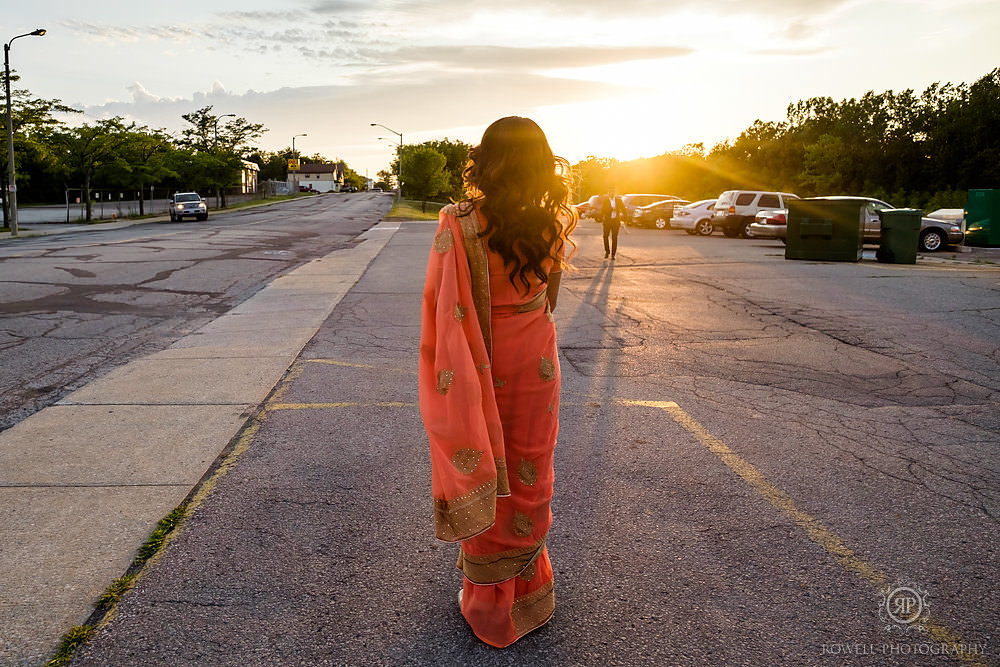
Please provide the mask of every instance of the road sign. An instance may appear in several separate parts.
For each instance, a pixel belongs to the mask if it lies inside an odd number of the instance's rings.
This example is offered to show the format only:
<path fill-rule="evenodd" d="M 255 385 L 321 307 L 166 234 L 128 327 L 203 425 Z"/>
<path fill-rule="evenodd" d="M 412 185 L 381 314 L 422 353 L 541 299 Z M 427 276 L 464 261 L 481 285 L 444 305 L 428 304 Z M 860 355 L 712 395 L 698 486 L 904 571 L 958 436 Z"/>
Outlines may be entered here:
<path fill-rule="evenodd" d="M 288 171 L 300 171 L 300 159 L 288 159 Z"/>

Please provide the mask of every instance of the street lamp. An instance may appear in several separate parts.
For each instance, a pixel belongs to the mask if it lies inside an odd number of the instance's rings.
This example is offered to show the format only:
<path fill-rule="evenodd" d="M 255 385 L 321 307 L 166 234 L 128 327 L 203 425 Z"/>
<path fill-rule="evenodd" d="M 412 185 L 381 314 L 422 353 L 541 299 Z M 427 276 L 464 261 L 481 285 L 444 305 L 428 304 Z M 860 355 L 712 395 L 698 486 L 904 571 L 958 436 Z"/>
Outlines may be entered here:
<path fill-rule="evenodd" d="M 4 44 L 4 53 L 7 121 L 8 147 L 8 158 L 9 180 L 8 186 L 10 207 L 10 218 L 9 225 L 12 236 L 18 236 L 18 226 L 16 192 L 12 113 L 11 92 L 11 80 L 9 60 L 9 54 L 12 42 L 23 36 L 42 36 L 46 33 L 45 29 L 40 28 L 31 32 L 13 37 L 10 41 Z"/>
<path fill-rule="evenodd" d="M 214 126 L 214 138 L 215 146 L 217 149 L 218 139 L 218 123 L 221 118 L 230 117 L 236 117 L 236 114 L 230 113 L 231 114 L 226 114 L 219 116 L 215 119 Z"/>
<path fill-rule="evenodd" d="M 212 151 L 213 153 L 217 153 L 218 136 L 218 123 L 221 118 L 230 117 L 235 117 L 237 114 L 225 114 L 215 118 L 214 125 L 214 143 Z M 225 200 L 224 187 L 216 186 L 217 205 L 221 208 L 225 208 Z"/>
<path fill-rule="evenodd" d="M 293 159 L 297 159 L 297 153 L 295 147 L 295 141 L 296 137 L 303 136 L 308 136 L 308 133 L 297 134 L 292 136 L 292 153 Z M 298 183 L 297 172 L 294 179 L 294 184 L 293 186 L 294 192 L 298 192 Z M 299 170 L 296 168 L 296 172 Z"/>
<path fill-rule="evenodd" d="M 402 161 L 403 134 L 392 129 L 380 123 L 369 123 L 373 127 L 378 126 L 398 136 L 399 140 L 398 163 L 397 177 L 398 185 L 398 195 L 400 206 L 402 199 L 402 179 L 401 177 Z"/>
<path fill-rule="evenodd" d="M 295 148 L 295 141 L 296 137 L 303 136 L 308 136 L 307 132 L 301 134 L 293 135 L 292 140 L 292 149 L 293 157 L 297 157 L 296 151 Z"/>

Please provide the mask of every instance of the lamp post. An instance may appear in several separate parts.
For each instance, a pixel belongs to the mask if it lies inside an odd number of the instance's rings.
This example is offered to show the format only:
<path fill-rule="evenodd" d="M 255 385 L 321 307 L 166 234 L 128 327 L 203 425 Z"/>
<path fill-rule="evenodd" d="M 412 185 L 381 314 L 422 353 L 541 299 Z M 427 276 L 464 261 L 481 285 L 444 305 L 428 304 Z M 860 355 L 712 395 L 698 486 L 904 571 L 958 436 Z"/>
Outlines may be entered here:
<path fill-rule="evenodd" d="M 218 123 L 221 118 L 230 117 L 235 117 L 237 114 L 225 114 L 215 118 L 214 125 L 214 143 L 212 152 L 217 154 L 218 134 Z M 217 196 L 217 205 L 221 208 L 225 208 L 226 204 L 225 203 L 224 186 L 217 186 L 216 194 Z"/>
<path fill-rule="evenodd" d="M 293 135 L 292 140 L 292 151 L 293 159 L 297 159 L 298 155 L 295 146 L 295 141 L 296 137 L 303 136 L 308 136 L 307 132 L 299 134 Z M 298 169 L 296 169 L 296 173 L 293 186 L 294 190 L 293 194 L 298 193 L 298 180 L 297 175 Z"/>
<path fill-rule="evenodd" d="M 10 216 L 9 225 L 12 236 L 18 236 L 18 225 L 13 135 L 11 91 L 11 80 L 9 60 L 9 53 L 13 41 L 23 36 L 43 36 L 47 30 L 39 28 L 31 32 L 13 37 L 10 41 L 4 44 L 4 52 L 7 124 L 9 181 L 8 185 L 10 208 Z"/>
<path fill-rule="evenodd" d="M 399 141 L 397 177 L 398 185 L 398 195 L 399 203 L 401 206 L 402 196 L 402 177 L 401 179 L 402 159 L 403 134 L 392 129 L 380 123 L 370 123 L 370 126 L 378 126 L 398 136 Z"/>
<path fill-rule="evenodd" d="M 218 140 L 218 123 L 221 118 L 230 117 L 235 117 L 237 114 L 229 113 L 231 114 L 226 114 L 219 116 L 215 119 L 214 126 L 214 140 L 215 148 L 217 148 Z"/>

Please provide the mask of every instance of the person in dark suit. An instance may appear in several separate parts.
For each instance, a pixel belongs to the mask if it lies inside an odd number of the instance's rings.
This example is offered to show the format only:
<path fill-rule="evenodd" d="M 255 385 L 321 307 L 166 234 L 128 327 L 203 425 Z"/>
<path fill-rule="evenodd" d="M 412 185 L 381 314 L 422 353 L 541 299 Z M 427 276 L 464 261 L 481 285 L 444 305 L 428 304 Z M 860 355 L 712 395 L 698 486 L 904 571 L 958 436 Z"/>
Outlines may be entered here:
<path fill-rule="evenodd" d="M 601 218 L 603 225 L 603 238 L 605 250 L 605 258 L 615 259 L 617 249 L 619 229 L 624 219 L 625 207 L 621 197 L 615 195 L 615 190 L 612 188 L 607 195 L 602 195 L 600 200 Z"/>

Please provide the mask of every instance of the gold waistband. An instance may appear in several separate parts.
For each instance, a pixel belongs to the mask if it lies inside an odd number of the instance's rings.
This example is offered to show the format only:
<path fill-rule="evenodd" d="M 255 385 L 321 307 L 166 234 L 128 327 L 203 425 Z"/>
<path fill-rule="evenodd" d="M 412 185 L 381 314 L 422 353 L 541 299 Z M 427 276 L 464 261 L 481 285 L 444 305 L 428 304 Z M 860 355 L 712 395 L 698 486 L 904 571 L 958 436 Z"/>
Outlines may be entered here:
<path fill-rule="evenodd" d="M 547 303 L 547 290 L 543 290 L 529 301 L 521 304 L 516 304 L 495 306 L 491 309 L 492 315 L 507 315 L 520 314 L 534 311 L 543 308 Z"/>

